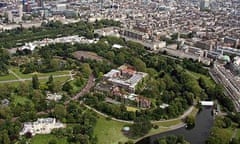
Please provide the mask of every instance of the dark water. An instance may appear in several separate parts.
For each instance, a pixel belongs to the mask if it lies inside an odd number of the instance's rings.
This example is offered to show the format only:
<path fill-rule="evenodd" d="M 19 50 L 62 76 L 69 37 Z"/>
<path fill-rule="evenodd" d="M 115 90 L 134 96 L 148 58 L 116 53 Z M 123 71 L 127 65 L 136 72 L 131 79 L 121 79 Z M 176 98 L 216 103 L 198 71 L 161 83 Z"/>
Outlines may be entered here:
<path fill-rule="evenodd" d="M 159 134 L 154 135 L 143 139 L 137 142 L 136 144 L 154 144 L 154 143 L 158 138 L 169 135 L 180 135 L 184 136 L 185 139 L 192 144 L 204 144 L 208 137 L 210 133 L 210 130 L 213 125 L 213 118 L 212 111 L 212 107 L 203 107 L 201 112 L 197 115 L 196 120 L 195 126 L 194 128 L 189 130 L 184 127 L 171 131 Z"/>

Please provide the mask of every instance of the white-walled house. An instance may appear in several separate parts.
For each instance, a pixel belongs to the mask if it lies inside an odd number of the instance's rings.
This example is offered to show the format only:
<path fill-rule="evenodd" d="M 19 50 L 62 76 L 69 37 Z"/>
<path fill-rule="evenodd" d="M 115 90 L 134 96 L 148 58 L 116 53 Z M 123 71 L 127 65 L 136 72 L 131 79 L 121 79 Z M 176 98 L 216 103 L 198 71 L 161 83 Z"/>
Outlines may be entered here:
<path fill-rule="evenodd" d="M 52 133 L 50 132 L 54 129 L 67 127 L 66 126 L 66 125 L 60 122 L 59 122 L 54 118 L 38 118 L 40 119 L 36 119 L 38 120 L 34 122 L 26 122 L 25 121 L 22 131 L 18 134 L 23 135 L 27 133 L 30 132 L 33 136 L 37 134 L 47 134 Z"/>

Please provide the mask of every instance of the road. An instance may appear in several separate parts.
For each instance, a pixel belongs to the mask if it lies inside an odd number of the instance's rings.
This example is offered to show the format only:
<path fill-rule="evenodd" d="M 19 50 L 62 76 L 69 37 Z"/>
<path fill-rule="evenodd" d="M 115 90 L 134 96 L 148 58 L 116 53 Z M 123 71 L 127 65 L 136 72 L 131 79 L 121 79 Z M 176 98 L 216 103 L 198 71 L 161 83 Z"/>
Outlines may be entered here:
<path fill-rule="evenodd" d="M 89 92 L 91 88 L 95 85 L 94 77 L 93 74 L 91 74 L 88 79 L 88 81 L 85 87 L 77 94 L 71 99 L 73 100 L 77 100 L 79 97 L 83 96 Z"/>
<path fill-rule="evenodd" d="M 95 82 L 93 74 L 91 74 L 88 79 L 88 81 L 84 88 L 78 93 L 73 97 L 72 96 L 71 100 L 66 101 L 64 104 L 66 105 L 72 100 L 78 100 L 79 98 L 80 97 L 81 97 L 90 92 L 91 88 L 95 85 Z"/>

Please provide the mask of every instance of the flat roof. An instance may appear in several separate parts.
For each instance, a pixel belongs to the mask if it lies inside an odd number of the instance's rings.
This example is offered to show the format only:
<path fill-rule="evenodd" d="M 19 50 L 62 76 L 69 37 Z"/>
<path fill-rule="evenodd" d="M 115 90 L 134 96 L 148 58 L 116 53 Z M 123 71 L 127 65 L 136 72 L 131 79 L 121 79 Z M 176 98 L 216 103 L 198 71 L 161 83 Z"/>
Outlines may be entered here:
<path fill-rule="evenodd" d="M 214 102 L 212 101 L 200 101 L 201 105 L 204 106 L 213 106 L 214 104 Z"/>

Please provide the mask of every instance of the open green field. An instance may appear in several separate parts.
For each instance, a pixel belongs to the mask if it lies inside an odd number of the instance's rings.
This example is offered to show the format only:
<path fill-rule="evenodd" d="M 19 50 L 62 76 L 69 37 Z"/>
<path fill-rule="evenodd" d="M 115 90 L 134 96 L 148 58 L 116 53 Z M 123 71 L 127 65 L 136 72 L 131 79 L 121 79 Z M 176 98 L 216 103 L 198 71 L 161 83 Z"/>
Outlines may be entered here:
<path fill-rule="evenodd" d="M 0 76 L 0 81 L 14 80 L 18 80 L 17 79 L 14 75 L 10 73 L 11 74 L 9 74 L 5 76 Z"/>
<path fill-rule="evenodd" d="M 69 76 L 65 76 L 63 77 L 53 78 L 55 83 L 58 85 L 61 85 L 65 82 L 71 78 Z M 22 82 L 18 81 L 17 82 L 5 83 L 0 83 L 0 85 L 4 85 L 7 84 L 15 87 L 19 87 L 20 86 Z M 41 79 L 39 80 L 42 85 L 46 83 L 48 81 L 48 77 L 47 79 Z M 30 84 L 32 81 L 30 80 L 28 80 L 23 82 L 28 83 Z"/>
<path fill-rule="evenodd" d="M 60 71 L 45 73 L 36 73 L 38 72 L 28 74 L 24 74 L 18 70 L 20 69 L 16 67 L 11 67 L 10 70 L 11 70 L 15 73 L 20 77 L 23 78 L 30 78 L 35 74 L 39 75 L 37 76 L 39 77 L 43 77 L 53 75 L 62 75 L 69 74 L 69 71 L 68 70 Z"/>
<path fill-rule="evenodd" d="M 140 109 L 134 107 L 128 106 L 127 107 L 126 105 L 127 111 L 131 111 L 135 112 Z"/>
<path fill-rule="evenodd" d="M 60 85 L 64 83 L 65 82 L 71 78 L 69 76 L 65 76 L 63 77 L 53 78 L 53 79 L 56 84 L 60 84 Z M 48 77 L 47 79 L 43 79 L 39 80 L 41 84 L 43 84 L 47 82 L 48 81 Z M 29 82 L 31 82 L 30 80 Z"/>
<path fill-rule="evenodd" d="M 178 119 L 174 120 L 173 120 L 162 122 L 158 122 L 154 123 L 154 125 L 158 125 L 158 128 L 154 129 L 156 128 L 152 128 L 149 132 L 148 134 L 143 137 L 140 138 L 135 141 L 137 141 L 145 137 L 160 133 L 161 133 L 171 130 L 171 128 L 169 127 L 177 125 L 184 123 L 180 120 Z"/>
<path fill-rule="evenodd" d="M 120 142 L 125 142 L 129 140 L 133 140 L 123 135 L 123 134 L 121 131 L 124 126 L 128 125 L 128 124 L 111 120 L 107 120 L 107 119 L 101 116 L 98 117 L 97 123 L 94 130 L 94 135 L 97 136 L 98 140 L 98 144 L 117 144 Z M 67 142 L 66 138 L 58 138 L 53 135 L 49 134 L 47 135 L 37 135 L 32 138 L 31 143 L 32 144 L 46 144 L 51 140 L 53 139 L 57 140 L 57 144 L 67 144 Z M 182 122 L 179 120 L 172 120 L 174 121 L 162 122 L 156 123 L 160 126 L 159 127 L 158 129 L 151 129 L 147 136 L 154 134 L 161 133 L 159 132 L 164 132 L 171 129 L 168 126 L 176 125 Z"/>
<path fill-rule="evenodd" d="M 33 74 L 31 75 L 36 74 L 40 77 L 43 76 L 58 75 L 66 75 L 67 74 L 68 75 L 70 71 L 66 70 L 62 71 L 60 71 L 45 73 L 31 73 Z"/>
<path fill-rule="evenodd" d="M 230 127 L 225 129 L 223 129 L 227 132 L 232 136 L 233 136 L 235 129 L 236 128 Z M 236 134 L 235 137 L 237 136 Z"/>
<path fill-rule="evenodd" d="M 121 132 L 122 128 L 127 124 L 119 122 L 118 122 L 111 120 L 107 120 L 107 119 L 100 116 L 97 121 L 97 123 L 94 130 L 94 135 L 96 135 L 98 139 L 98 144 L 118 144 L 118 142 L 124 142 L 128 141 L 128 138 L 122 134 L 124 133 Z"/>
<path fill-rule="evenodd" d="M 13 96 L 14 100 L 14 103 L 17 104 L 22 104 L 22 105 L 26 103 L 26 102 L 30 102 L 31 104 L 32 101 L 25 97 L 21 96 Z"/>
<path fill-rule="evenodd" d="M 62 84 L 68 80 L 69 80 L 70 76 L 68 76 L 70 71 L 68 70 L 54 72 L 46 73 L 38 73 L 24 74 L 19 71 L 19 68 L 15 67 L 11 67 L 10 70 L 14 72 L 17 76 L 11 73 L 5 76 L 0 76 L 0 82 L 3 81 L 7 81 L 9 80 L 10 82 L 4 83 L 0 83 L 0 85 L 3 85 L 8 84 L 14 86 L 20 86 L 18 85 L 22 83 L 19 81 L 14 82 L 16 81 L 11 82 L 12 79 L 13 80 L 17 80 L 21 78 L 22 79 L 27 79 L 23 82 L 31 83 L 31 79 L 34 74 L 37 74 L 39 79 L 39 80 L 42 84 L 47 82 L 50 75 L 57 76 L 61 75 L 65 75 L 67 76 L 58 77 L 56 78 L 55 76 L 54 80 L 56 83 L 61 85 Z"/>
<path fill-rule="evenodd" d="M 67 141 L 67 139 L 63 137 L 64 138 L 60 138 L 50 134 L 46 134 L 48 135 L 37 135 L 32 138 L 31 143 L 32 144 L 48 144 L 49 142 L 50 141 L 54 139 L 55 141 L 56 139 L 57 144 L 68 144 Z"/>
<path fill-rule="evenodd" d="M 179 119 L 175 119 L 173 120 L 172 120 L 161 122 L 154 123 L 154 125 L 156 125 L 164 127 L 168 127 L 182 123 L 183 122 Z"/>
<path fill-rule="evenodd" d="M 156 129 L 152 128 L 146 136 L 142 137 L 137 140 L 135 141 L 137 141 L 145 137 L 146 137 L 156 134 L 162 133 L 170 130 L 170 128 L 166 127 L 161 127 L 160 125 L 160 127 Z"/>
<path fill-rule="evenodd" d="M 78 86 L 74 83 L 78 80 L 76 79 L 75 79 L 70 82 L 70 83 L 73 88 L 73 90 L 72 90 L 74 94 L 77 93 L 82 90 L 82 89 L 85 85 L 87 83 L 87 79 L 84 79 L 84 81 L 82 85 L 80 86 Z"/>
<path fill-rule="evenodd" d="M 235 138 L 240 138 L 240 129 L 238 128 L 237 127 Z"/>

